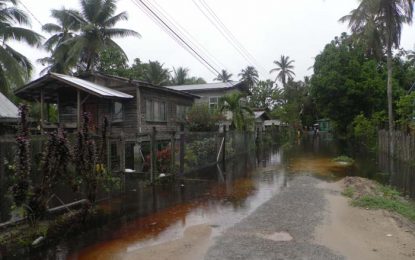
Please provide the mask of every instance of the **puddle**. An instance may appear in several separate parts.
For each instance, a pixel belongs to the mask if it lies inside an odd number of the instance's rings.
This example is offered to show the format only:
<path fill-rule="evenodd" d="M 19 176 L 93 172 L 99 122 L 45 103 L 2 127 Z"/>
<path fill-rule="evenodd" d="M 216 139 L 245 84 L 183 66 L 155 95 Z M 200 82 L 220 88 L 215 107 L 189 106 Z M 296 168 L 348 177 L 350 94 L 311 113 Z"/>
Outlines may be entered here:
<path fill-rule="evenodd" d="M 274 232 L 276 233 L 266 235 L 262 234 L 257 234 L 257 236 L 265 239 L 270 240 L 277 242 L 287 242 L 293 240 L 293 237 L 287 232 Z"/>

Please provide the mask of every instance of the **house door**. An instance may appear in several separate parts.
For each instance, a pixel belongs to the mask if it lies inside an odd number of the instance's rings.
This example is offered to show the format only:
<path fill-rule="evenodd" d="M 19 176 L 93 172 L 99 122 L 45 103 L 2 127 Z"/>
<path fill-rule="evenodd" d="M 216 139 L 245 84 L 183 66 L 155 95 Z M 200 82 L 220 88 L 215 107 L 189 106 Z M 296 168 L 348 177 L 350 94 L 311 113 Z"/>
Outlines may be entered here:
<path fill-rule="evenodd" d="M 85 103 L 83 107 L 83 111 L 89 114 L 90 118 L 90 121 L 89 128 L 92 132 L 96 132 L 97 128 L 99 127 L 98 114 L 98 104 L 94 103 Z"/>

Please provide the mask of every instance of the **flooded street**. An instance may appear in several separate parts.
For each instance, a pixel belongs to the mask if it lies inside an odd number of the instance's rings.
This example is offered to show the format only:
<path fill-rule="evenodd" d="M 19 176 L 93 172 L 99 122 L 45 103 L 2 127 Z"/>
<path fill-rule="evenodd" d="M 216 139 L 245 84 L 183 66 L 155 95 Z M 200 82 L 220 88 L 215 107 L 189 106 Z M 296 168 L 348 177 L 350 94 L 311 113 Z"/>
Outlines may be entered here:
<path fill-rule="evenodd" d="M 342 154 L 329 140 L 317 144 L 312 140 L 307 140 L 302 143 L 289 149 L 260 150 L 254 155 L 243 155 L 227 163 L 225 172 L 219 165 L 187 174 L 183 183 L 168 184 L 152 187 L 144 186 L 135 178 L 131 176 L 126 179 L 125 194 L 100 203 L 100 210 L 107 215 L 100 228 L 94 228 L 72 239 L 66 240 L 44 252 L 33 255 L 31 259 L 201 259 L 207 254 L 212 259 L 219 259 L 223 256 L 214 245 L 216 241 L 235 227 L 260 212 L 264 205 L 284 196 L 281 192 L 294 192 L 299 189 L 300 193 L 289 196 L 286 202 L 278 206 L 282 210 L 301 201 L 306 204 L 308 199 L 312 199 L 309 205 L 300 206 L 304 209 L 309 208 L 310 216 L 310 228 L 320 222 L 323 208 L 324 195 L 314 190 L 307 191 L 307 186 L 318 182 L 329 183 L 335 182 L 348 175 L 376 174 L 376 161 L 370 159 L 364 161 L 365 167 L 359 167 L 360 160 L 353 166 L 343 165 L 333 161 L 333 158 Z M 293 238 L 298 240 L 298 235 L 307 238 L 311 234 L 303 235 L 304 230 L 298 233 L 285 233 L 289 227 L 274 233 L 264 232 L 254 235 L 263 239 Z M 300 218 L 304 213 L 296 217 L 285 215 L 282 218 L 295 219 L 307 225 L 307 220 Z M 293 208 L 285 210 L 293 215 Z M 319 253 L 330 255 L 325 249 Z M 304 189 L 297 185 L 306 185 Z M 311 198 L 304 199 L 304 195 Z"/>

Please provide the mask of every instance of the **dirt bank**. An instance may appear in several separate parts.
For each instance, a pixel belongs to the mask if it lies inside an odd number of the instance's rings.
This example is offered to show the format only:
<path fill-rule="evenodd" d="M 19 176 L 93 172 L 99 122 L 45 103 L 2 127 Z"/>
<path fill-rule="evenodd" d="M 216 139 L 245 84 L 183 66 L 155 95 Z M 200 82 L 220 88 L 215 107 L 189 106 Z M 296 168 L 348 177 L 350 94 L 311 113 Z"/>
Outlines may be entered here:
<path fill-rule="evenodd" d="M 413 228 L 401 221 L 391 213 L 384 210 L 368 210 L 350 206 L 348 198 L 344 197 L 341 193 L 344 187 L 344 181 L 340 181 L 335 183 L 321 183 L 319 187 L 324 190 L 325 195 L 328 202 L 325 208 L 325 215 L 323 224 L 317 228 L 315 238 L 318 243 L 327 247 L 335 251 L 349 259 L 364 259 L 368 260 L 373 259 L 379 260 L 386 259 L 415 259 L 415 238 Z"/>

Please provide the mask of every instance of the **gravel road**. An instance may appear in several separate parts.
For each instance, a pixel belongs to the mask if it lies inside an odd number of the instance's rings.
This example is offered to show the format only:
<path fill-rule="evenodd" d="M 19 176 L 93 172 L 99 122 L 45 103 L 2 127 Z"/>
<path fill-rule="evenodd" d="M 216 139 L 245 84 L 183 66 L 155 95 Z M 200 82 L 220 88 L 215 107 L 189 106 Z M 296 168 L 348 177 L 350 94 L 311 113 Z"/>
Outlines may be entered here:
<path fill-rule="evenodd" d="M 288 187 L 285 187 L 271 199 L 265 203 L 249 216 L 216 238 L 215 244 L 209 249 L 205 258 L 209 260 L 214 259 L 253 259 L 258 260 L 269 259 L 344 259 L 344 257 L 337 255 L 329 249 L 323 246 L 313 243 L 313 234 L 316 226 L 323 221 L 324 208 L 326 201 L 323 191 L 316 186 L 320 181 L 310 176 L 303 176 L 297 176 L 290 181 Z"/>

